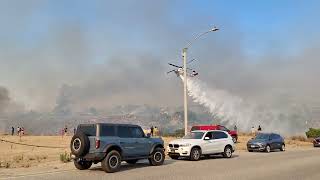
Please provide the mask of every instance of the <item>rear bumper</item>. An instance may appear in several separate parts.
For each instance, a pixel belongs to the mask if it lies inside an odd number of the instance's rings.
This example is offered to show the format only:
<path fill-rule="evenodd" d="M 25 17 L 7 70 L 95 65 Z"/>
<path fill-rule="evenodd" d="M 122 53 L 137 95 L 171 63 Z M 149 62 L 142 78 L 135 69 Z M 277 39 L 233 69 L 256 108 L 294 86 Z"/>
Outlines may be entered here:
<path fill-rule="evenodd" d="M 100 153 L 89 153 L 84 156 L 78 157 L 73 154 L 71 154 L 71 159 L 75 160 L 76 159 L 81 159 L 89 161 L 102 161 L 104 159 L 105 155 L 106 154 L 102 152 Z"/>

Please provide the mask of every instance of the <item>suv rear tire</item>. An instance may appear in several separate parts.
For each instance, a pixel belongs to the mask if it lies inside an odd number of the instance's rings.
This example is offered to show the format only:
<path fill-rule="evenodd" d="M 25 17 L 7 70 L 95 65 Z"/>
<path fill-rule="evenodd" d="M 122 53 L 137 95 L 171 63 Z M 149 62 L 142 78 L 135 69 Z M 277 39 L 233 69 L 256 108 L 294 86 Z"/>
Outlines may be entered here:
<path fill-rule="evenodd" d="M 196 161 L 200 160 L 201 154 L 201 149 L 196 147 L 194 149 L 193 147 L 190 153 L 190 160 L 192 161 Z"/>
<path fill-rule="evenodd" d="M 235 143 L 237 143 L 237 137 L 236 136 L 232 136 L 232 141 Z"/>
<path fill-rule="evenodd" d="M 119 170 L 121 163 L 121 156 L 119 152 L 115 150 L 111 150 L 106 156 L 101 163 L 102 168 L 105 172 L 112 173 L 117 172 Z"/>
<path fill-rule="evenodd" d="M 232 147 L 230 147 L 229 145 L 225 147 L 223 154 L 222 154 L 224 158 L 231 158 L 232 156 Z"/>
<path fill-rule="evenodd" d="M 77 169 L 81 170 L 85 170 L 90 168 L 92 164 L 92 162 L 90 161 L 74 160 L 74 164 Z"/>
<path fill-rule="evenodd" d="M 84 155 L 88 152 L 90 147 L 90 143 L 89 138 L 84 134 L 85 133 L 79 132 L 73 136 L 71 140 L 70 147 L 72 154 L 73 154 L 77 157 L 80 157 Z"/>
<path fill-rule="evenodd" d="M 163 164 L 165 158 L 165 154 L 163 148 L 155 148 L 151 154 L 151 156 L 152 157 L 148 158 L 150 165 L 154 166 L 158 166 Z"/>

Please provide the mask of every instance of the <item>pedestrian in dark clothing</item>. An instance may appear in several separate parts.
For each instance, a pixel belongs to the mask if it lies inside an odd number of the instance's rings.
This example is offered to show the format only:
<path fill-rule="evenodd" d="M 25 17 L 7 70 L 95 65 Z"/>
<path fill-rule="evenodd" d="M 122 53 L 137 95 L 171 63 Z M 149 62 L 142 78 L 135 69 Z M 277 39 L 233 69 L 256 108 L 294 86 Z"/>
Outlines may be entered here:
<path fill-rule="evenodd" d="M 154 134 L 154 127 L 152 125 L 150 129 L 151 136 L 155 135 Z"/>
<path fill-rule="evenodd" d="M 258 127 L 258 131 L 262 131 L 262 129 L 260 125 Z"/>
<path fill-rule="evenodd" d="M 11 131 L 12 137 L 14 134 L 14 128 L 13 126 Z"/>
<path fill-rule="evenodd" d="M 234 131 L 237 131 L 237 126 L 235 125 L 234 127 Z"/>

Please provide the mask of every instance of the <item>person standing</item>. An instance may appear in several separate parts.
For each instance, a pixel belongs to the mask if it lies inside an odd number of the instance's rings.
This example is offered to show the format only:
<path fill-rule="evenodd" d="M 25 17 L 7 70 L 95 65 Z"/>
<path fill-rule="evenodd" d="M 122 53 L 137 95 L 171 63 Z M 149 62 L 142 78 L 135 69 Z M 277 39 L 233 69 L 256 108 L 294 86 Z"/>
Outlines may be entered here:
<path fill-rule="evenodd" d="M 155 135 L 154 134 L 154 127 L 152 125 L 150 129 L 151 136 Z"/>
<path fill-rule="evenodd" d="M 259 124 L 258 129 L 259 132 L 263 130 L 262 129 L 260 125 Z"/>
<path fill-rule="evenodd" d="M 234 127 L 234 131 L 237 131 L 237 126 L 235 125 Z"/>
<path fill-rule="evenodd" d="M 11 132 L 12 137 L 14 134 L 14 127 L 12 127 Z"/>
<path fill-rule="evenodd" d="M 76 134 L 76 128 L 73 129 L 74 134 Z"/>

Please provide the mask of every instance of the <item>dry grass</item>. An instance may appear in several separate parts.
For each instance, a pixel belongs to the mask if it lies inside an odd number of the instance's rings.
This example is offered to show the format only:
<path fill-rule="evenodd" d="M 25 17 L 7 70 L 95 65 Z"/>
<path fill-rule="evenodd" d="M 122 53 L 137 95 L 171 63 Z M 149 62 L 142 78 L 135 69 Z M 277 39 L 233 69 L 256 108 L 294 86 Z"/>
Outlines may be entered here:
<path fill-rule="evenodd" d="M 67 147 L 64 149 L 56 149 L 36 147 L 26 146 L 1 142 L 0 143 L 0 168 L 8 168 L 25 167 L 36 166 L 42 163 L 58 161 L 59 163 L 59 155 L 65 152 L 69 153 L 69 145 L 71 137 L 51 136 L 23 136 L 21 142 L 21 143 L 37 145 Z M 0 138 L 10 141 L 17 142 L 19 143 L 19 137 L 15 136 L 0 136 Z"/>

